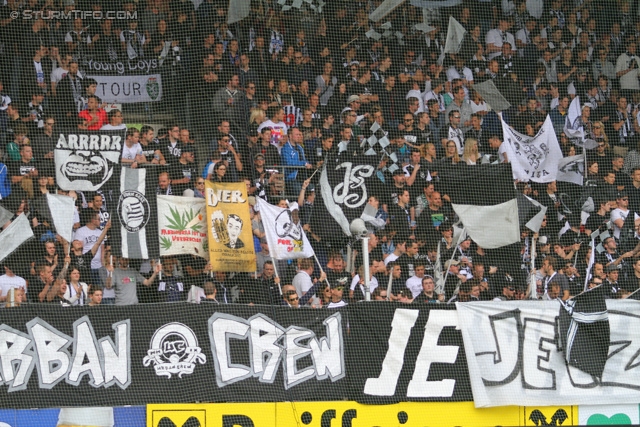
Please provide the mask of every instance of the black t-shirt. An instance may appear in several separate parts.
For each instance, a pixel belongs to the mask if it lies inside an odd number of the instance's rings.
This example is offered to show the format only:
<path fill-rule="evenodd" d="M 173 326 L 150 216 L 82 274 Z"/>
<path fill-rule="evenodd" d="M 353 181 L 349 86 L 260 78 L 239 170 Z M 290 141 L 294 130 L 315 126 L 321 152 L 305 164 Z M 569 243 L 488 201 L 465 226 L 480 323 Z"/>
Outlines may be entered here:
<path fill-rule="evenodd" d="M 597 212 L 593 212 L 588 218 L 585 224 L 585 229 L 591 231 L 591 232 L 595 231 L 610 220 L 610 215 L 600 216 Z"/>
<path fill-rule="evenodd" d="M 164 157 L 167 164 L 172 164 L 178 162 L 180 158 L 183 145 L 179 140 L 174 147 L 167 138 L 160 145 L 160 149 Z"/>
<path fill-rule="evenodd" d="M 380 196 L 379 195 L 380 202 L 387 205 L 389 210 L 392 205 L 396 205 L 398 201 L 398 197 L 405 189 L 409 190 L 409 187 L 404 186 L 400 188 L 396 187 L 392 180 L 387 186 L 382 188 Z"/>
<path fill-rule="evenodd" d="M 174 195 L 182 195 L 183 191 L 189 188 L 192 188 L 195 179 L 198 175 L 194 163 L 190 163 L 184 164 L 178 162 L 176 163 L 170 164 L 168 170 L 171 181 L 181 179 L 187 177 L 191 180 L 186 184 L 176 184 L 172 182 L 172 191 Z"/>
<path fill-rule="evenodd" d="M 24 176 L 28 175 L 31 170 L 38 169 L 37 163 L 33 158 L 30 162 L 26 163 L 21 160 L 13 162 L 9 162 L 8 167 L 8 171 L 11 176 Z"/>
<path fill-rule="evenodd" d="M 406 238 L 411 234 L 410 223 L 410 207 L 408 206 L 402 207 L 397 204 L 392 204 L 388 206 L 390 225 L 392 230 L 396 231 L 398 236 Z"/>
<path fill-rule="evenodd" d="M 70 254 L 71 261 L 70 263 L 70 267 L 77 267 L 80 271 L 80 280 L 84 282 L 91 283 L 92 280 L 91 275 L 91 262 L 95 255 L 90 251 L 89 251 L 79 256 L 74 254 L 73 251 Z"/>

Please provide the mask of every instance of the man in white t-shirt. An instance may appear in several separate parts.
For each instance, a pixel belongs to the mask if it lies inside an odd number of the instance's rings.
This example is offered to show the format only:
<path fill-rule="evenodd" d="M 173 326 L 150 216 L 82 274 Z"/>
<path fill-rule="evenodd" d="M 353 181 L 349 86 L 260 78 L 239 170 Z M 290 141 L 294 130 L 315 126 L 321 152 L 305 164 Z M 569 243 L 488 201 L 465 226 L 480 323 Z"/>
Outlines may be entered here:
<path fill-rule="evenodd" d="M 83 254 L 90 251 L 98 240 L 102 232 L 100 228 L 100 213 L 92 210 L 87 210 L 88 216 L 86 225 L 80 228 L 76 231 L 74 239 L 82 242 L 83 246 Z M 102 267 L 102 246 L 100 246 L 91 261 L 91 284 L 103 284 L 99 274 L 99 271 Z"/>
<path fill-rule="evenodd" d="M 146 157 L 142 153 L 142 147 L 139 142 L 139 137 L 140 133 L 136 128 L 131 128 L 127 130 L 125 142 L 122 149 L 121 164 L 128 165 L 132 168 L 137 168 L 140 163 L 146 163 Z"/>
<path fill-rule="evenodd" d="M 629 199 L 628 194 L 624 191 L 619 192 L 616 198 L 617 208 L 611 211 L 611 220 L 614 225 L 614 235 L 615 239 L 620 239 L 620 233 L 626 219 L 630 212 L 629 208 Z"/>
<path fill-rule="evenodd" d="M 5 275 L 0 276 L 0 301 L 5 301 L 11 288 L 16 289 L 23 288 L 26 292 L 26 281 L 22 277 L 15 275 L 9 267 L 5 266 Z"/>
<path fill-rule="evenodd" d="M 285 115 L 284 110 L 280 107 L 273 106 L 268 108 L 267 113 L 269 119 L 262 123 L 258 128 L 259 133 L 262 129 L 266 127 L 271 129 L 271 143 L 276 146 L 279 150 L 283 143 L 283 141 L 286 137 L 288 129 L 287 125 L 283 121 Z"/>
<path fill-rule="evenodd" d="M 511 28 L 514 19 L 504 16 L 500 18 L 498 27 L 487 32 L 485 39 L 486 47 L 487 59 L 490 60 L 499 56 L 502 54 L 502 46 L 504 42 L 509 42 L 511 46 L 516 46 L 515 40 L 514 36 L 507 31 Z"/>
<path fill-rule="evenodd" d="M 423 290 L 422 281 L 425 276 L 425 267 L 421 261 L 414 266 L 414 276 L 409 277 L 404 285 L 412 292 L 412 298 L 416 298 Z"/>
<path fill-rule="evenodd" d="M 505 144 L 503 143 L 497 135 L 492 135 L 489 139 L 489 144 L 492 150 L 497 150 L 498 163 L 508 163 L 509 161 L 508 157 L 507 157 Z"/>
<path fill-rule="evenodd" d="M 123 121 L 124 121 L 122 112 L 118 109 L 111 109 L 108 114 L 109 123 L 101 127 L 100 130 L 122 130 L 127 128 Z"/>
<path fill-rule="evenodd" d="M 54 97 L 56 94 L 56 87 L 59 82 L 67 75 L 68 71 L 69 62 L 73 59 L 71 54 L 64 54 L 60 56 L 60 66 L 55 69 L 51 73 L 50 77 L 51 85 L 51 90 Z"/>

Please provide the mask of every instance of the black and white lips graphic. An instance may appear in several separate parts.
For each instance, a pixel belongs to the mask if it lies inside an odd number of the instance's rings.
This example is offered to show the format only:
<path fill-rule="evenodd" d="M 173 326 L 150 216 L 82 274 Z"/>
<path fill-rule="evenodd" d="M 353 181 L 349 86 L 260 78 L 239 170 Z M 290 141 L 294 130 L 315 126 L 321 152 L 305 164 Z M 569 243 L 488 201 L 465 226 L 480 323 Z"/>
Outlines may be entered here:
<path fill-rule="evenodd" d="M 88 185 L 92 187 L 89 191 L 97 191 L 103 184 L 109 180 L 113 173 L 113 165 L 99 152 L 86 152 L 86 155 L 81 152 L 77 151 L 67 157 L 60 167 L 60 171 L 67 180 L 72 183 L 79 181 L 86 181 Z"/>

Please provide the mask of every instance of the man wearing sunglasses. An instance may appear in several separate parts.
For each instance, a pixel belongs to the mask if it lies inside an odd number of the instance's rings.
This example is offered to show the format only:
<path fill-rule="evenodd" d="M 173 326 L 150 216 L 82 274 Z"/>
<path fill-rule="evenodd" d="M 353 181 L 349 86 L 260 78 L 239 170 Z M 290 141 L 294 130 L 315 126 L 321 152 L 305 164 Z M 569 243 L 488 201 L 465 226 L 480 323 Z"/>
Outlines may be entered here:
<path fill-rule="evenodd" d="M 285 304 L 292 308 L 300 308 L 300 304 L 299 300 L 300 300 L 296 292 L 297 291 L 291 290 L 292 291 L 287 291 L 284 295 Z"/>
<path fill-rule="evenodd" d="M 345 284 L 341 281 L 337 281 L 331 288 L 331 302 L 326 307 L 330 309 L 334 308 L 338 308 L 348 305 L 343 299 L 343 291 Z"/>

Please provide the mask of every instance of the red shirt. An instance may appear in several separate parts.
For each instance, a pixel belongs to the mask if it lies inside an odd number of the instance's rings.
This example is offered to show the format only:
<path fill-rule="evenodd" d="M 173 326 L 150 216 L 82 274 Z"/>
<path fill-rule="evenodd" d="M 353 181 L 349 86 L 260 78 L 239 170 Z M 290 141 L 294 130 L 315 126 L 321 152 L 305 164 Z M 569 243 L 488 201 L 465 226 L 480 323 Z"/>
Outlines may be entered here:
<path fill-rule="evenodd" d="M 107 114 L 105 110 L 100 107 L 97 111 L 98 122 L 95 123 L 89 126 L 87 130 L 98 130 L 104 125 L 108 123 L 108 119 Z M 92 120 L 92 117 L 88 110 L 83 110 L 79 113 L 79 117 L 84 121 L 88 122 Z"/>

